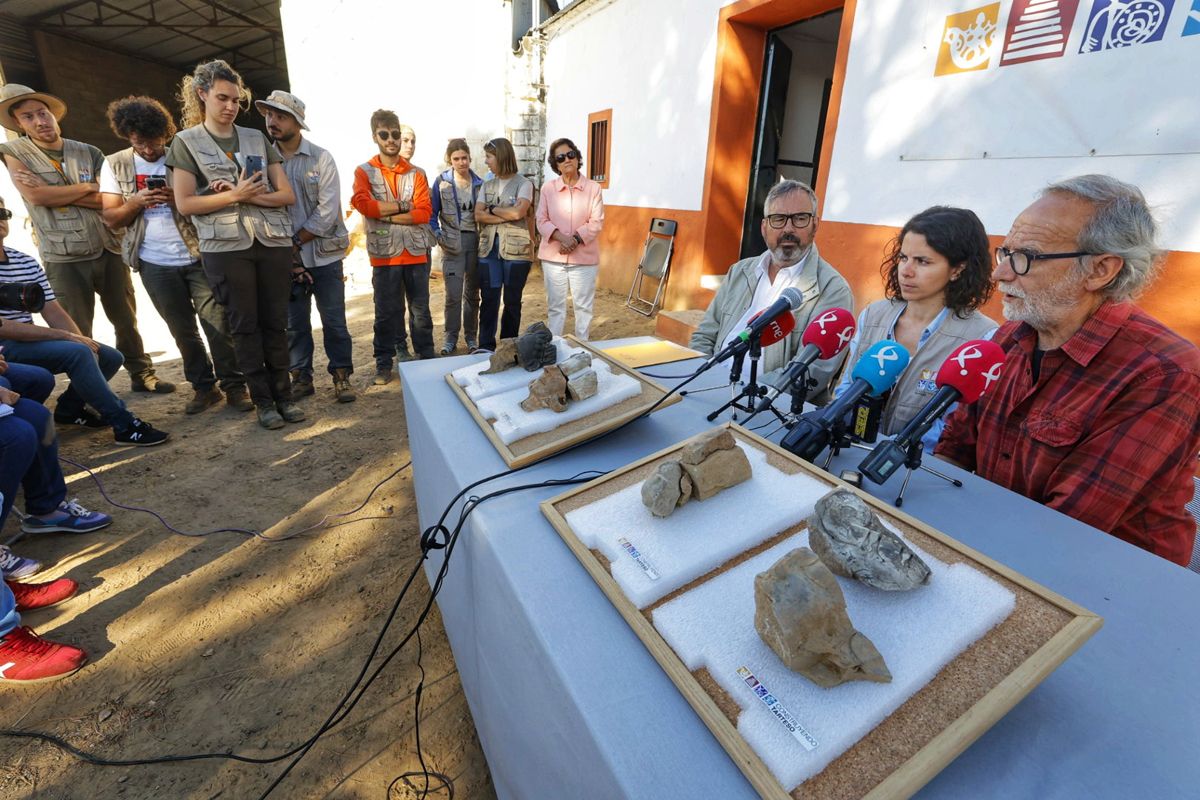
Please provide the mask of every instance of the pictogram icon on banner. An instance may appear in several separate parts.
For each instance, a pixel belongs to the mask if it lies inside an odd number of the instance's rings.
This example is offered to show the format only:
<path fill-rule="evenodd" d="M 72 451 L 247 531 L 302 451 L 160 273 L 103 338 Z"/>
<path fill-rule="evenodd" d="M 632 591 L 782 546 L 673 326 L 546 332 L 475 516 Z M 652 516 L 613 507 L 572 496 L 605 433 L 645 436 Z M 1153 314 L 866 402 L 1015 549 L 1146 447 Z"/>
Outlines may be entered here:
<path fill-rule="evenodd" d="M 1174 0 L 1096 0 L 1090 14 L 1079 53 L 1088 53 L 1153 42 L 1161 40 L 1172 10 Z"/>
<path fill-rule="evenodd" d="M 1192 0 L 1192 6 L 1188 13 L 1183 29 L 1182 36 L 1190 36 L 1200 34 L 1200 0 Z"/>
<path fill-rule="evenodd" d="M 1036 60 L 1062 57 L 1066 51 L 1067 43 L 1078 8 L 1079 0 L 1015 0 L 1008 18 L 1005 42 L 1002 51 L 1000 65 L 1004 66 Z"/>
<path fill-rule="evenodd" d="M 934 74 L 938 76 L 986 69 L 990 62 L 991 52 L 997 36 L 1000 2 L 947 16 Z"/>

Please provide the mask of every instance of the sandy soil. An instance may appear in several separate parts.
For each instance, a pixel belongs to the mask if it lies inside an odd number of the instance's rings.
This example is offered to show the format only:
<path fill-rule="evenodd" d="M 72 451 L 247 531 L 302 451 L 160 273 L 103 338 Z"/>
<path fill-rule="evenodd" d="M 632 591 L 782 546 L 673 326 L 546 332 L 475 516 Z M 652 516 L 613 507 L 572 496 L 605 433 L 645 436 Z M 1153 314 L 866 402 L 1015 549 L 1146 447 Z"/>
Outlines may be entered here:
<path fill-rule="evenodd" d="M 68 466 L 69 496 L 117 517 L 111 529 L 88 535 L 49 534 L 22 538 L 13 548 L 48 565 L 36 581 L 68 575 L 81 583 L 80 594 L 58 607 L 27 613 L 23 621 L 45 636 L 85 646 L 92 661 L 76 675 L 53 683 L 0 690 L 2 725 L 51 732 L 107 759 L 134 759 L 203 752 L 231 752 L 259 758 L 282 754 L 315 732 L 356 677 L 404 580 L 417 563 L 419 531 L 409 469 L 386 481 L 361 511 L 330 527 L 275 544 L 235 532 L 193 537 L 172 534 L 149 515 L 111 509 L 87 476 Z M 173 434 L 166 446 L 144 450 L 115 447 L 106 432 L 63 431 L 62 455 L 96 469 L 109 494 L 123 504 L 156 509 L 179 529 L 193 532 L 236 526 L 279 536 L 359 506 L 372 487 L 408 462 L 408 448 L 400 384 L 372 388 L 370 269 L 357 258 L 348 272 L 348 311 L 355 340 L 357 403 L 335 404 L 318 345 L 318 395 L 302 401 L 309 420 L 281 431 L 264 431 L 250 415 L 219 407 L 191 417 L 182 412 L 189 393 L 173 343 L 143 294 L 139 299 L 142 333 L 163 377 L 183 384 L 174 396 L 132 395 L 124 371 L 112 382 L 136 413 Z M 419 767 L 415 752 L 413 694 L 419 677 L 415 647 L 406 647 L 388 666 L 347 719 L 322 738 L 272 798 L 416 798 L 400 784 L 388 793 L 394 777 Z M 264 765 L 218 760 L 122 767 L 90 766 L 44 743 L 4 738 L 0 740 L 0 798 L 252 798 L 260 796 L 287 762 Z M 421 742 L 427 765 L 454 778 L 456 798 L 495 797 L 436 606 L 423 631 L 425 686 L 421 704 Z M 593 339 L 650 333 L 654 322 L 623 308 L 624 296 L 598 291 Z M 415 582 L 382 646 L 385 653 L 399 642 L 430 595 L 423 575 Z M 525 294 L 525 323 L 545 317 L 540 273 L 534 271 Z M 442 285 L 435 274 L 433 306 L 440 340 Z M 12 519 L 3 532 L 5 541 L 19 532 Z M 97 338 L 111 337 L 98 319 Z"/>

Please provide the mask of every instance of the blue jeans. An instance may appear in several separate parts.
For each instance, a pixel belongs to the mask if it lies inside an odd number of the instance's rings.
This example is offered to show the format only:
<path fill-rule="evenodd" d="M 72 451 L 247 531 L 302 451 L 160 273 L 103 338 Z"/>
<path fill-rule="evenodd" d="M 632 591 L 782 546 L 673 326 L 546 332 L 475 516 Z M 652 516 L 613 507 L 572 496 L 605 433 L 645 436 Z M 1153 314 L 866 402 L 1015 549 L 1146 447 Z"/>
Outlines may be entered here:
<path fill-rule="evenodd" d="M 133 424 L 135 418 L 108 385 L 108 381 L 119 369 L 124 361 L 121 353 L 114 348 L 101 344 L 98 354 L 94 354 L 88 346 L 71 341 L 58 340 L 30 342 L 25 341 L 3 340 L 4 356 L 14 362 L 42 367 L 53 373 L 66 373 L 70 379 L 70 386 L 58 399 L 57 412 L 64 415 L 74 415 L 81 412 L 85 404 L 92 406 L 106 423 L 116 431 L 123 431 Z"/>
<path fill-rule="evenodd" d="M 157 265 L 143 260 L 140 264 L 141 280 L 157 311 L 165 322 L 180 352 L 186 378 L 197 391 L 211 390 L 219 379 L 222 390 L 228 391 L 245 386 L 245 380 L 238 367 L 224 307 L 217 303 L 199 261 L 183 267 Z M 197 327 L 197 317 L 212 354 L 211 361 Z"/>
<path fill-rule="evenodd" d="M 497 321 L 499 317 L 500 338 L 515 338 L 520 332 L 522 296 L 531 266 L 529 261 L 510 261 L 499 257 L 497 240 L 488 256 L 478 260 L 478 280 L 481 296 L 479 315 L 479 347 L 494 351 L 497 343 Z M 500 306 L 503 298 L 503 315 L 500 314 Z"/>
<path fill-rule="evenodd" d="M 7 517 L 15 498 L 17 487 L 24 486 L 26 513 L 39 515 L 53 512 L 66 497 L 66 486 L 58 461 L 58 439 L 49 410 L 40 404 L 22 397 L 17 403 L 12 414 L 0 418 L 0 492 L 5 496 L 0 511 L 0 527 Z"/>
<path fill-rule="evenodd" d="M 311 324 L 311 300 L 315 299 L 322 325 L 324 350 L 328 361 L 327 369 L 331 375 L 337 370 L 345 370 L 347 374 L 352 374 L 352 341 L 346 322 L 343 271 L 343 263 L 339 261 L 314 268 L 309 271 L 313 279 L 312 292 L 295 291 L 288 307 L 288 337 L 291 369 L 311 377 L 313 370 L 314 343 Z"/>
<path fill-rule="evenodd" d="M 9 363 L 6 373 L 0 376 L 0 386 L 14 390 L 23 397 L 38 403 L 44 403 L 55 387 L 55 379 L 53 374 L 44 368 L 27 364 Z"/>
<path fill-rule="evenodd" d="M 4 636 L 20 624 L 20 616 L 16 609 L 15 597 L 5 582 L 0 581 L 0 636 Z"/>

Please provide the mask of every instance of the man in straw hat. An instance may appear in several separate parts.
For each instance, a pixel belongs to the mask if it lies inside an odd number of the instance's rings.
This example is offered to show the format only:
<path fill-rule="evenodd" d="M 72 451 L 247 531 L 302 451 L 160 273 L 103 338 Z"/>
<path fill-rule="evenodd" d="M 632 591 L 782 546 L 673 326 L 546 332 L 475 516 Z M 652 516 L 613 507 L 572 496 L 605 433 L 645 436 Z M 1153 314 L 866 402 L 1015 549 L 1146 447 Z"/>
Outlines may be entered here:
<path fill-rule="evenodd" d="M 92 334 L 94 292 L 99 295 L 104 311 L 115 328 L 117 349 L 121 351 L 134 391 L 168 393 L 176 390 L 172 383 L 158 379 L 137 328 L 135 297 L 129 271 L 120 258 L 118 243 L 102 221 L 98 179 L 105 158 L 99 148 L 62 137 L 59 122 L 68 110 L 63 100 L 16 83 L 0 87 L 0 125 L 23 136 L 0 144 L 0 151 L 34 224 L 43 264 L 61 303 L 86 337 Z M 59 423 L 99 424 L 85 408 L 57 415 Z"/>
<path fill-rule="evenodd" d="M 313 394 L 313 360 L 314 346 L 311 322 L 311 307 L 313 296 L 322 322 L 324 347 L 337 402 L 353 402 L 356 396 L 349 380 L 352 373 L 352 341 L 346 322 L 342 259 L 350 241 L 341 213 L 340 183 L 336 165 L 329 152 L 313 143 L 301 133 L 309 129 L 305 121 L 305 104 L 293 94 L 278 89 L 254 104 L 266 120 L 267 130 L 283 157 L 283 166 L 297 201 L 288 208 L 293 224 L 294 261 L 293 278 L 296 283 L 288 308 L 288 337 L 293 394 L 297 398 Z"/>

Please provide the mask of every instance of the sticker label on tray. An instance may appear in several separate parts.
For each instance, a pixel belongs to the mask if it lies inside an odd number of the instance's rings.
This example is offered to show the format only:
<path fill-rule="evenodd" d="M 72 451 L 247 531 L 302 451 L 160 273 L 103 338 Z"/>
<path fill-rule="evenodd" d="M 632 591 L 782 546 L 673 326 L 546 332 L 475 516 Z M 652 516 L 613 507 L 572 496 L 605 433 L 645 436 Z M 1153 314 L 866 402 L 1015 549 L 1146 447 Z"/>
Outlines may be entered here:
<path fill-rule="evenodd" d="M 813 751 L 818 745 L 817 740 L 807 731 L 800 724 L 796 719 L 780 702 L 753 674 L 747 667 L 743 666 L 737 670 L 738 675 L 778 720 L 807 751 Z"/>
<path fill-rule="evenodd" d="M 630 541 L 624 537 L 619 537 L 618 542 L 626 552 L 641 568 L 650 580 L 655 580 L 659 579 L 660 575 Z"/>

